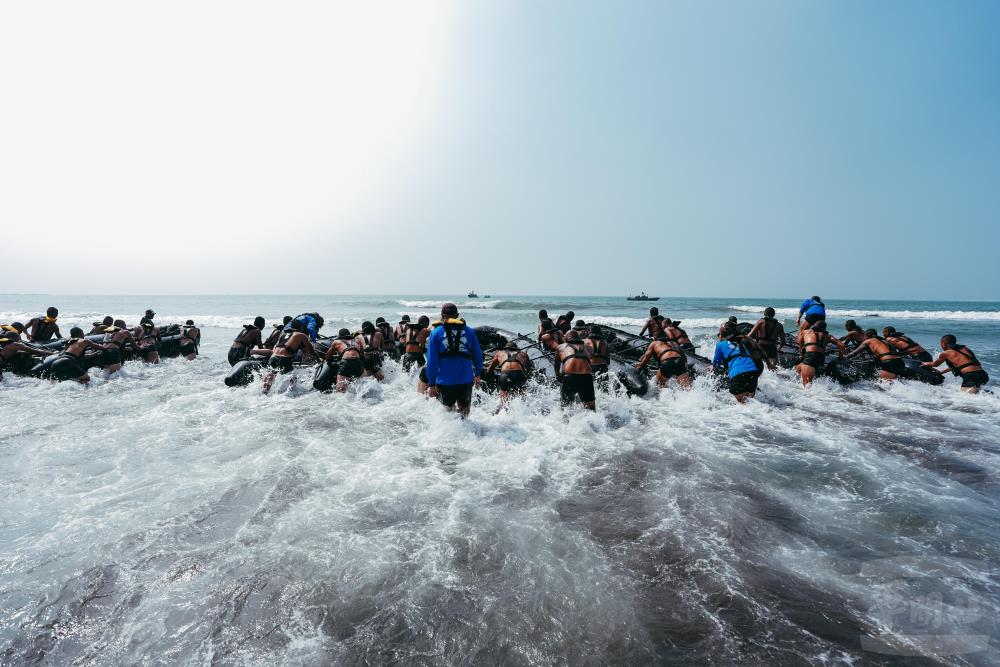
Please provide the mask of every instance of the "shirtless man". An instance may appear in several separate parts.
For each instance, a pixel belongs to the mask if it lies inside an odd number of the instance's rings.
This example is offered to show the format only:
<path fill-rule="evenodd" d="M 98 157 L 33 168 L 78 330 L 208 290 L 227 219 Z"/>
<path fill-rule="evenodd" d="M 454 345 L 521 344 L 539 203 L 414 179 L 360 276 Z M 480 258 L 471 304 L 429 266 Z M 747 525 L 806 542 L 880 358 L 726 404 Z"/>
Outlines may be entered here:
<path fill-rule="evenodd" d="M 261 346 L 261 347 L 269 350 L 273 348 L 288 324 L 292 321 L 293 317 L 285 315 L 281 325 L 271 325 L 275 328 Z"/>
<path fill-rule="evenodd" d="M 839 339 L 850 349 L 859 345 L 865 340 L 865 331 L 852 319 L 850 319 L 845 322 L 845 329 L 848 333 Z"/>
<path fill-rule="evenodd" d="M 102 356 L 101 365 L 110 375 L 121 369 L 127 348 L 137 349 L 138 345 L 132 333 L 125 325 L 124 320 L 112 321 L 112 326 L 105 327 L 103 343 L 105 351 Z"/>
<path fill-rule="evenodd" d="M 105 333 L 106 328 L 114 325 L 114 320 L 112 316 L 106 316 L 102 322 L 95 322 L 92 329 L 87 335 L 96 335 Z"/>
<path fill-rule="evenodd" d="M 543 333 L 540 335 L 539 340 L 544 349 L 553 354 L 553 359 L 554 371 L 558 377 L 559 371 L 560 364 L 558 358 L 558 351 L 560 346 L 564 341 L 562 333 L 549 318 L 542 322 Z"/>
<path fill-rule="evenodd" d="M 228 353 L 228 360 L 231 366 L 247 358 L 255 347 L 263 347 L 262 340 L 262 330 L 266 323 L 265 317 L 257 316 L 252 324 L 243 325 L 243 329 L 237 336 L 232 343 Z"/>
<path fill-rule="evenodd" d="M 731 316 L 719 326 L 718 337 L 720 340 L 725 338 L 724 331 L 729 329 L 738 334 L 738 318 L 735 316 Z"/>
<path fill-rule="evenodd" d="M 564 406 L 571 404 L 578 395 L 585 409 L 596 411 L 596 401 L 594 385 L 594 380 L 589 353 L 575 331 L 569 331 L 565 336 L 565 342 L 558 347 L 557 354 L 559 365 L 557 373 L 562 385 L 561 398 Z"/>
<path fill-rule="evenodd" d="M 137 347 L 137 353 L 146 363 L 159 364 L 159 359 L 158 350 L 160 342 L 160 336 L 158 327 L 154 326 L 151 320 L 143 319 L 140 323 L 135 336 Z"/>
<path fill-rule="evenodd" d="M 407 327 L 403 330 L 400 340 L 403 347 L 403 369 L 408 373 L 415 363 L 421 369 L 426 365 L 426 342 L 430 332 L 429 326 L 430 322 L 428 316 L 421 316 L 416 323 L 407 322 Z"/>
<path fill-rule="evenodd" d="M 409 315 L 403 314 L 394 329 L 394 338 L 397 344 L 397 350 L 401 359 L 405 354 L 405 349 L 404 336 L 409 326 L 411 320 Z"/>
<path fill-rule="evenodd" d="M 939 371 L 936 367 L 945 363 L 954 375 L 962 378 L 961 390 L 966 393 L 975 394 L 979 393 L 980 388 L 989 381 L 989 377 L 974 354 L 968 347 L 958 344 L 955 336 L 950 334 L 942 337 L 941 342 L 942 353 L 933 361 L 924 362 L 921 366 L 933 368 Z"/>
<path fill-rule="evenodd" d="M 654 339 L 658 337 L 662 331 L 665 318 L 659 315 L 658 307 L 651 307 L 649 310 L 649 317 L 644 323 L 642 328 L 639 333 L 639 336 L 643 336 L 648 331 L 650 337 Z"/>
<path fill-rule="evenodd" d="M 382 333 L 382 350 L 384 354 L 395 360 L 399 360 L 396 344 L 396 340 L 393 329 L 383 317 L 378 317 L 375 323 L 375 327 Z"/>
<path fill-rule="evenodd" d="M 341 327 L 336 338 L 332 340 L 323 360 L 330 361 L 335 354 L 338 358 L 337 393 L 345 393 L 349 384 L 365 373 L 363 358 L 364 352 L 364 341 L 359 337 L 352 335 L 349 329 Z"/>
<path fill-rule="evenodd" d="M 29 342 L 42 343 L 50 342 L 52 338 L 61 339 L 62 337 L 56 322 L 59 312 L 57 308 L 53 307 L 49 307 L 46 312 L 46 316 L 40 316 L 30 319 L 26 325 L 26 337 Z"/>
<path fill-rule="evenodd" d="M 20 354 L 43 357 L 55 354 L 55 352 L 21 342 L 20 335 L 24 330 L 24 325 L 16 322 L 11 325 L 4 325 L 0 333 L 0 379 L 2 379 L 2 372 L 7 363 L 13 359 L 15 355 Z"/>
<path fill-rule="evenodd" d="M 651 342 L 635 367 L 636 369 L 641 370 L 655 357 L 658 363 L 658 369 L 656 374 L 658 387 L 664 388 L 668 385 L 670 378 L 676 378 L 678 385 L 685 390 L 691 386 L 691 378 L 688 372 L 686 355 L 677 343 L 668 339 L 662 330 L 657 337 Z"/>
<path fill-rule="evenodd" d="M 603 337 L 603 329 L 598 325 L 592 325 L 589 330 L 589 334 L 584 339 L 584 344 L 591 358 L 591 366 L 595 381 L 602 390 L 607 390 L 609 376 L 610 354 L 607 342 Z"/>
<path fill-rule="evenodd" d="M 538 325 L 537 334 L 539 337 L 543 335 L 545 331 L 544 326 L 544 322 L 550 319 L 546 309 L 542 309 L 538 311 L 539 327 Z"/>
<path fill-rule="evenodd" d="M 198 354 L 198 346 L 200 342 L 200 329 L 195 326 L 194 321 L 189 319 L 185 323 L 181 330 L 181 335 L 179 341 L 179 353 L 187 360 L 194 360 Z"/>
<path fill-rule="evenodd" d="M 778 366 L 778 347 L 784 341 L 785 335 L 783 324 L 775 318 L 775 310 L 771 307 L 767 307 L 764 312 L 764 317 L 755 324 L 747 336 L 755 341 L 763 353 L 765 363 L 770 370 L 775 371 Z"/>
<path fill-rule="evenodd" d="M 687 353 L 693 353 L 695 349 L 686 332 L 680 327 L 681 321 L 674 322 L 667 318 L 663 319 L 663 332 L 667 339 L 677 343 L 681 349 Z"/>
<path fill-rule="evenodd" d="M 905 366 L 900 355 L 894 352 L 890 346 L 878 336 L 876 330 L 868 328 L 865 332 L 865 339 L 852 351 L 843 357 L 849 359 L 865 351 L 869 352 L 875 359 L 876 364 L 879 369 L 879 378 L 890 382 L 894 380 L 905 371 Z"/>
<path fill-rule="evenodd" d="M 68 380 L 75 380 L 82 384 L 87 384 L 91 379 L 82 364 L 84 355 L 88 349 L 99 350 L 102 354 L 106 349 L 104 345 L 96 344 L 85 338 L 83 330 L 78 327 L 73 327 L 70 332 L 70 338 L 66 346 L 52 366 L 52 372 L 56 379 L 61 381 Z"/>
<path fill-rule="evenodd" d="M 377 381 L 382 382 L 384 378 L 381 368 L 384 360 L 383 343 L 382 332 L 377 329 L 369 320 L 362 323 L 361 336 L 364 342 L 364 361 L 365 376 L 371 377 L 375 377 Z"/>
<path fill-rule="evenodd" d="M 315 350 L 307 334 L 302 332 L 302 323 L 298 321 L 292 321 L 292 328 L 283 332 L 276 342 L 268 361 L 268 371 L 262 378 L 262 391 L 265 395 L 269 392 L 276 374 L 284 374 L 292 372 L 295 354 L 302 349 L 302 360 L 315 355 Z"/>
<path fill-rule="evenodd" d="M 560 330 L 564 335 L 570 331 L 572 327 L 575 314 L 573 311 L 568 311 L 565 315 L 561 315 L 556 319 L 555 324 L 556 328 Z"/>
<path fill-rule="evenodd" d="M 486 374 L 491 372 L 499 366 L 499 374 L 498 383 L 500 399 L 500 406 L 498 410 L 505 408 L 513 394 L 523 394 L 533 366 L 531 361 L 527 354 L 519 349 L 516 342 L 511 341 L 506 344 L 505 348 L 495 354 L 486 369 Z"/>
<path fill-rule="evenodd" d="M 825 321 L 818 321 L 807 329 L 800 329 L 796 339 L 802 355 L 802 360 L 795 368 L 796 372 L 800 375 L 803 386 L 809 386 L 815 377 L 816 373 L 826 365 L 826 354 L 827 346 L 831 343 L 836 344 L 839 357 L 843 357 L 846 347 L 841 341 L 827 332 Z"/>
<path fill-rule="evenodd" d="M 932 361 L 932 356 L 923 347 L 901 332 L 898 332 L 893 326 L 887 326 L 883 328 L 883 336 L 886 342 L 897 351 L 904 356 L 910 357 L 926 363 Z"/>

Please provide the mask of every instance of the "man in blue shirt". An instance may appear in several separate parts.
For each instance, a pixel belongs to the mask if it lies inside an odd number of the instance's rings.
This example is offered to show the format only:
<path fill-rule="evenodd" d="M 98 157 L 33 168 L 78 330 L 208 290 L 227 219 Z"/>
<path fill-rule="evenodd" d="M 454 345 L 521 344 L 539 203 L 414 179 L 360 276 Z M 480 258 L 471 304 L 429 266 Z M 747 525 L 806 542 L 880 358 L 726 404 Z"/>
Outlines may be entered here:
<path fill-rule="evenodd" d="M 311 342 L 315 342 L 318 338 L 318 331 L 324 324 L 324 319 L 317 313 L 305 313 L 296 317 L 284 326 L 284 331 L 291 331 L 292 322 L 297 321 L 302 324 L 302 331 L 308 335 Z"/>
<path fill-rule="evenodd" d="M 807 329 L 817 322 L 821 321 L 825 321 L 826 316 L 825 305 L 819 296 L 813 296 L 802 302 L 797 322 L 800 329 Z M 805 324 L 802 323 L 803 317 L 805 318 Z"/>
<path fill-rule="evenodd" d="M 761 372 L 752 358 L 745 342 L 741 338 L 736 329 L 734 327 L 725 329 L 721 335 L 725 337 L 716 346 L 713 362 L 716 372 L 726 372 L 729 391 L 740 403 L 744 403 L 755 395 Z"/>
<path fill-rule="evenodd" d="M 463 417 L 468 415 L 470 410 L 473 387 L 479 385 L 483 362 L 482 352 L 474 330 L 458 317 L 458 309 L 454 303 L 444 303 L 442 307 L 440 320 L 432 324 L 432 330 L 427 340 L 427 355 L 426 372 L 429 396 L 438 397 L 449 410 L 457 410 Z"/>

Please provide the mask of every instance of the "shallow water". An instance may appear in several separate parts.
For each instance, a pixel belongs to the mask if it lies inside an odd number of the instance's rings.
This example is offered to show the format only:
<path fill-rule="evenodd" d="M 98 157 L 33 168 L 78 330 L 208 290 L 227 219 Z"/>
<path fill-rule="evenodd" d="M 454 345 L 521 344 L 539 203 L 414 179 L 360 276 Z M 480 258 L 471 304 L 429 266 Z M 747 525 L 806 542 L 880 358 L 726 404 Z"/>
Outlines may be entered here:
<path fill-rule="evenodd" d="M 96 377 L 91 388 L 6 377 L 0 387 L 0 503 L 0 663 L 91 664 L 181 662 L 266 663 L 543 664 L 693 662 L 828 664 L 912 663 L 914 653 L 945 664 L 997 664 L 1000 609 L 1000 400 L 995 396 L 965 396 L 953 384 L 839 387 L 822 381 L 805 391 L 786 376 L 765 375 L 758 401 L 741 407 L 700 380 L 691 393 L 668 391 L 643 399 L 601 395 L 598 415 L 558 408 L 555 391 L 542 387 L 496 416 L 496 399 L 485 395 L 464 422 L 414 394 L 413 381 L 392 366 L 386 384 L 358 383 L 347 396 L 311 393 L 305 369 L 297 386 L 281 379 L 271 396 L 223 386 L 231 325 L 206 327 L 202 359 L 127 366 L 119 379 Z M 216 308 L 219 317 L 283 313 L 257 302 Z M 474 323 L 518 324 L 522 321 L 491 307 L 467 316 Z M 141 313 L 137 304 L 96 305 L 93 312 Z M 592 316 L 640 317 L 634 310 L 605 308 Z M 342 306 L 343 318 L 363 316 L 359 306 Z M 956 320 L 954 326 L 993 326 Z"/>

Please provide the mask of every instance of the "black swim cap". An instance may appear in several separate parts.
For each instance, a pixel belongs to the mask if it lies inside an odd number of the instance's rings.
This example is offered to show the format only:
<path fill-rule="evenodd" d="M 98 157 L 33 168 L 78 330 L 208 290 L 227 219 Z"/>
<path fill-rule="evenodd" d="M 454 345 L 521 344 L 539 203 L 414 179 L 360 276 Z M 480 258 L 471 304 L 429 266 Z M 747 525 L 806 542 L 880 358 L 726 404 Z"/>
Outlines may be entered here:
<path fill-rule="evenodd" d="M 261 316 L 257 316 L 254 320 L 254 326 L 258 328 L 258 329 L 262 329 L 266 324 L 265 318 Z"/>
<path fill-rule="evenodd" d="M 575 326 L 579 328 L 583 328 L 587 326 L 584 320 L 580 319 L 576 321 Z"/>

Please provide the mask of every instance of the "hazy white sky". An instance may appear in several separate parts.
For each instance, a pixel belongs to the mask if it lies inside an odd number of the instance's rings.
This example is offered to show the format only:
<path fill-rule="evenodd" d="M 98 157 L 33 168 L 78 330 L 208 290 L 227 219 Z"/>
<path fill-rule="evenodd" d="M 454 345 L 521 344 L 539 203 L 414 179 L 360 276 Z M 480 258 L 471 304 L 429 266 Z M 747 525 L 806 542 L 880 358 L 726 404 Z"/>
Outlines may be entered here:
<path fill-rule="evenodd" d="M 663 295 L 951 298 L 1000 298 L 996 218 L 1000 197 L 1000 52 L 993 30 L 1000 15 L 997 3 L 807 3 L 779 0 L 756 3 L 469 1 L 392 3 L 134 2 L 11 2 L 0 5 L 0 211 L 5 292 L 104 293 L 449 293 L 617 294 L 640 289 Z"/>

